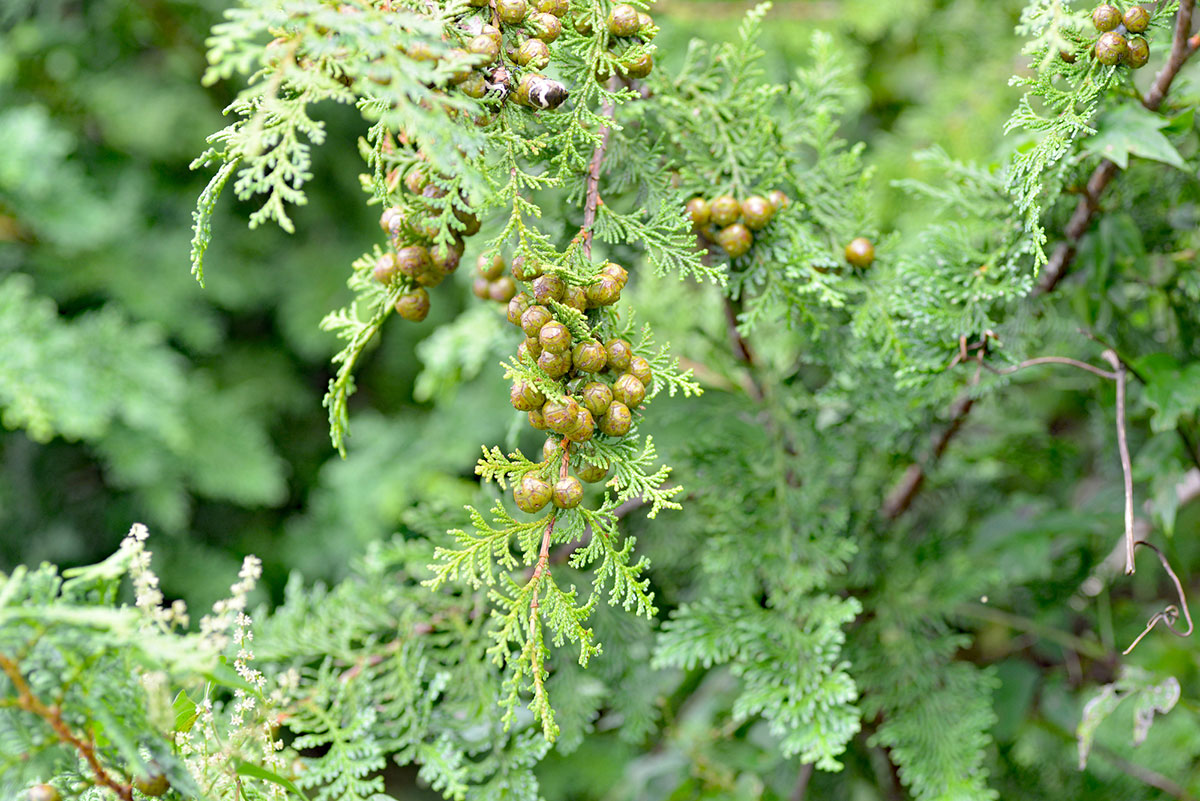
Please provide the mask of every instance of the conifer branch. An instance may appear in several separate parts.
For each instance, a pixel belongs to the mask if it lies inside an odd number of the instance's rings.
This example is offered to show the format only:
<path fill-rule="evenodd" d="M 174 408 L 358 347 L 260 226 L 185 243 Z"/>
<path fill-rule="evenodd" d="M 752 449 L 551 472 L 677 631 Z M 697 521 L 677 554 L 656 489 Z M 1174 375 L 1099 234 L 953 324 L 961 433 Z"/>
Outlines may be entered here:
<path fill-rule="evenodd" d="M 1039 296 L 1053 291 L 1068 271 L 1076 255 L 1079 242 L 1087 231 L 1099 207 L 1100 196 L 1119 170 L 1116 164 L 1106 159 L 1093 172 L 1075 210 L 1064 231 L 1064 238 L 1051 257 L 1033 294 Z M 924 483 L 926 471 L 935 464 L 949 442 L 960 431 L 974 400 L 964 395 L 954 402 L 947 426 L 935 440 L 933 450 L 924 463 L 915 463 L 908 468 L 896 488 L 889 494 L 882 507 L 885 519 L 894 519 L 907 510 Z M 1160 107 L 1175 77 L 1189 57 L 1200 48 L 1200 38 L 1190 37 L 1195 0 L 1182 0 L 1178 13 L 1171 52 L 1166 63 L 1142 101 L 1147 110 L 1155 111 Z"/>
<path fill-rule="evenodd" d="M 17 663 L 5 655 L 0 653 L 0 668 L 12 684 L 16 693 L 16 706 L 42 719 L 49 725 L 61 742 L 67 743 L 77 750 L 94 774 L 96 782 L 110 790 L 123 801 L 133 801 L 132 785 L 120 783 L 108 773 L 97 757 L 94 742 L 82 739 L 73 732 L 63 718 L 60 709 L 56 706 L 47 706 L 33 694 L 31 687 L 21 674 Z"/>
<path fill-rule="evenodd" d="M 1094 170 L 1065 230 L 1064 240 L 1060 242 L 1044 270 L 1035 295 L 1045 294 L 1053 290 L 1069 270 L 1076 255 L 1078 243 L 1088 229 L 1099 207 L 1100 196 L 1119 170 L 1118 166 L 1106 158 Z M 1182 0 L 1178 12 L 1171 52 L 1166 63 L 1141 102 L 1149 111 L 1157 111 L 1161 106 L 1174 79 L 1186 61 L 1200 46 L 1200 40 L 1190 39 L 1192 16 L 1196 0 Z"/>

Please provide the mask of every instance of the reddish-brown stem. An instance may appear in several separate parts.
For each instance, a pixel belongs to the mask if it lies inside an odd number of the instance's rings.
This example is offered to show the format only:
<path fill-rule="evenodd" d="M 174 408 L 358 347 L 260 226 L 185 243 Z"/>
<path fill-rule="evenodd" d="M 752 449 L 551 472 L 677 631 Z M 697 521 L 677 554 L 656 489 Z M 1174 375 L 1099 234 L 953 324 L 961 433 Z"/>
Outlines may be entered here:
<path fill-rule="evenodd" d="M 1164 100 L 1173 81 L 1188 58 L 1195 53 L 1200 42 L 1190 37 L 1195 0 L 1182 0 L 1177 16 L 1171 50 L 1167 62 L 1159 73 L 1143 100 L 1143 106 L 1152 111 L 1157 111 Z"/>
<path fill-rule="evenodd" d="M 606 151 L 611 129 L 611 125 L 603 125 L 600 140 L 595 149 L 589 163 L 582 230 L 583 248 L 586 257 L 590 259 L 593 239 L 593 228 L 600 203 L 599 184 L 602 166 Z M 615 113 L 615 104 L 610 99 L 603 105 L 600 116 L 611 121 Z M 615 75 L 609 80 L 608 91 L 615 91 L 617 79 Z"/>
<path fill-rule="evenodd" d="M 551 512 L 544 530 L 537 562 L 530 580 L 533 584 L 531 627 L 533 626 L 533 616 L 536 616 L 539 605 L 540 578 L 549 571 L 550 547 L 553 531 L 557 516 L 557 510 Z M 564 437 L 561 443 L 563 454 L 561 461 L 559 475 L 560 480 L 567 477 L 571 442 L 570 438 Z"/>
<path fill-rule="evenodd" d="M 927 467 L 937 461 L 944 452 L 950 441 L 962 427 L 976 400 L 969 395 L 963 395 L 951 407 L 949 421 L 943 430 L 934 438 L 930 455 L 925 464 L 916 463 L 909 466 L 899 483 L 887 497 L 883 505 L 883 516 L 890 520 L 895 519 L 907 510 L 923 485 L 926 474 Z"/>
<path fill-rule="evenodd" d="M 133 797 L 131 785 L 121 783 L 112 777 L 100 762 L 96 754 L 94 744 L 76 735 L 66 723 L 57 707 L 47 706 L 34 695 L 30 686 L 21 674 L 17 663 L 5 655 L 0 653 L 0 668 L 14 686 L 17 707 L 37 716 L 45 721 L 55 733 L 59 740 L 72 746 L 86 762 L 94 775 L 96 783 L 107 788 L 124 801 L 132 801 Z"/>

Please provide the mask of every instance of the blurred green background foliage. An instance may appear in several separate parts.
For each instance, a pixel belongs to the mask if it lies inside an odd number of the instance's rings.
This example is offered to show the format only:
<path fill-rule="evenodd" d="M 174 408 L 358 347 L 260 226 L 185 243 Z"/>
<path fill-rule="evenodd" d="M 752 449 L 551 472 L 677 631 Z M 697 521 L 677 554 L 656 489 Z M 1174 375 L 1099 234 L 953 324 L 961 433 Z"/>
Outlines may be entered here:
<path fill-rule="evenodd" d="M 109 553 L 133 519 L 157 531 L 165 585 L 196 602 L 214 599 L 243 552 L 262 553 L 275 591 L 292 568 L 314 577 L 337 577 L 350 554 L 401 527 L 404 510 L 423 499 L 453 505 L 477 492 L 472 468 L 479 442 L 503 440 L 508 416 L 488 413 L 503 402 L 505 388 L 489 357 L 446 371 L 420 361 L 421 341 L 471 305 L 468 277 L 458 282 L 426 326 L 390 326 L 365 366 L 354 403 L 352 457 L 344 462 L 330 449 L 321 399 L 335 342 L 317 327 L 323 314 L 348 300 L 347 266 L 376 235 L 375 216 L 357 185 L 359 118 L 344 107 L 321 108 L 330 138 L 317 152 L 309 204 L 296 210 L 297 236 L 268 227 L 246 230 L 247 206 L 226 197 L 218 210 L 206 291 L 186 271 L 193 200 L 208 177 L 187 169 L 237 87 L 200 85 L 206 36 L 224 2 L 17 2 L 0 11 L 0 304 L 23 310 L 0 341 L 0 399 L 6 409 L 0 455 L 0 568 L 47 559 L 62 564 L 84 563 Z M 861 79 L 860 111 L 844 135 L 869 142 L 885 225 L 903 218 L 906 206 L 887 180 L 914 174 L 912 151 L 936 144 L 962 159 L 989 159 L 1016 94 L 1006 85 L 1019 44 L 1012 32 L 1020 3 L 907 1 L 884 4 L 856 2 L 779 2 L 765 29 L 766 67 L 778 81 L 806 62 L 811 31 L 828 30 L 840 40 Z M 750 6 L 737 2 L 674 2 L 661 5 L 660 58 L 669 70 L 678 63 L 690 38 L 724 38 Z M 677 316 L 657 321 L 666 340 L 694 322 Z"/>
<path fill-rule="evenodd" d="M 506 410 L 508 390 L 495 363 L 516 343 L 494 315 L 478 313 L 466 269 L 449 280 L 425 325 L 389 325 L 359 371 L 348 460 L 331 449 L 322 401 L 337 343 L 317 326 L 325 313 L 348 302 L 348 265 L 378 238 L 377 216 L 359 187 L 361 118 L 351 108 L 322 107 L 329 140 L 316 151 L 308 204 L 293 210 L 298 234 L 245 226 L 252 207 L 226 195 L 219 204 L 203 290 L 188 273 L 191 212 L 208 176 L 188 169 L 239 87 L 201 84 L 207 32 L 220 18 L 226 0 L 7 0 L 0 11 L 0 571 L 46 560 L 66 566 L 96 561 L 111 553 L 134 520 L 149 525 L 163 588 L 201 609 L 224 594 L 245 553 L 263 557 L 265 594 L 278 601 L 290 573 L 334 581 L 368 545 L 439 518 L 484 494 L 473 471 L 480 443 L 536 442 Z M 881 229 L 917 230 L 923 207 L 908 201 L 892 181 L 924 175 L 913 153 L 936 145 L 957 159 L 996 165 L 1014 143 L 1000 134 L 1019 94 L 1008 77 L 1025 69 L 1015 28 L 1020 0 L 822 0 L 775 3 L 762 39 L 770 76 L 782 82 L 807 63 L 812 30 L 828 31 L 845 53 L 859 88 L 843 137 L 866 142 Z M 1110 418 L 1091 381 L 1046 386 L 1032 380 L 987 401 L 975 436 L 958 439 L 941 470 L 938 538 L 920 552 L 931 565 L 970 558 L 1009 577 L 1016 601 L 1070 630 L 1080 619 L 1058 603 L 1087 577 L 1120 509 L 1119 473 Z M 1025 798 L 1027 786 L 1056 787 L 1060 797 L 1086 797 L 1097 781 L 1121 789 L 1131 779 L 1104 766 L 1076 775 L 1071 762 L 1081 676 L 1041 669 L 1068 657 L 983 612 L 965 658 L 995 667 L 995 737 L 1005 765 L 994 784 L 1005 798 Z M 548 798 L 603 797 L 608 785 L 632 776 L 631 798 L 700 797 L 694 786 L 672 784 L 676 772 L 615 735 L 600 734 L 570 757 L 551 756 L 541 770 Z M 692 758 L 708 785 L 729 779 L 731 796 L 755 796 L 753 733 L 712 746 L 705 701 L 730 698 L 726 672 L 692 675 L 705 686 L 648 683 L 641 692 L 693 693 L 687 717 L 673 722 L 668 758 Z M 645 275 L 631 285 L 627 300 L 685 360 L 725 335 L 719 296 L 709 288 Z M 691 39 L 728 40 L 749 3 L 671 0 L 657 5 L 659 64 L 674 71 Z M 1140 243 L 1125 230 L 1133 218 L 1120 215 L 1083 246 L 1080 257 L 1094 277 L 1060 302 L 1096 319 L 1120 318 L 1121 307 L 1087 301 L 1114 270 L 1135 264 Z M 695 420 L 727 413 L 719 391 L 698 401 L 660 400 L 648 428 L 667 463 L 691 464 Z M 688 580 L 669 567 L 686 560 L 671 532 L 696 520 L 665 515 L 652 525 L 629 524 L 658 569 L 655 586 L 668 598 Z M 1196 774 L 1186 761 L 1200 737 L 1191 713 L 1155 728 L 1147 758 L 1168 776 Z M 1123 598 L 1102 609 L 1098 625 L 1104 642 L 1127 641 L 1142 626 L 1141 606 Z M 1134 431 L 1137 479 L 1159 497 L 1173 489 L 1177 474 L 1158 476 L 1155 439 Z M 811 788 L 849 787 L 847 798 L 875 798 L 862 776 L 887 784 L 886 766 L 851 764 L 852 781 L 817 773 Z M 1197 667 L 1166 638 L 1141 646 L 1153 666 L 1195 680 Z M 745 777 L 703 776 L 709 747 L 746 750 L 713 758 L 747 765 Z M 1200 564 L 1195 541 L 1176 536 L 1179 565 Z M 1134 579 L 1139 595 L 1154 598 L 1160 577 L 1147 570 Z M 1032 764 L 1050 753 L 1061 771 L 1032 778 Z M 883 454 L 866 472 L 903 467 L 901 455 Z M 772 763 L 771 787 L 790 784 L 794 770 Z M 1196 532 L 1195 510 L 1183 509 L 1174 531 Z M 910 434 L 914 452 L 927 442 L 924 428 Z M 1134 169 L 1130 199 L 1147 188 Z M 624 775 L 604 765 L 633 758 Z"/>

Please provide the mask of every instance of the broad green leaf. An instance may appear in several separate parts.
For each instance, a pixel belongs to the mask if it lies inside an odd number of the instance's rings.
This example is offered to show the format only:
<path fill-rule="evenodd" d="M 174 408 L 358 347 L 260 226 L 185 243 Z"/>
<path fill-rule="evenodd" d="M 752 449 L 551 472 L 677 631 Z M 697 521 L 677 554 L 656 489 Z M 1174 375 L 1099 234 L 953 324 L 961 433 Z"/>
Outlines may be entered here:
<path fill-rule="evenodd" d="M 233 668 L 229 666 L 227 658 L 220 657 L 219 662 L 212 670 L 201 672 L 204 677 L 215 684 L 232 689 L 240 689 L 255 696 L 260 696 L 258 690 L 239 676 Z"/>
<path fill-rule="evenodd" d="M 1138 105 L 1126 104 L 1100 115 L 1096 123 L 1097 134 L 1086 141 L 1084 152 L 1090 155 L 1097 155 L 1109 159 L 1123 169 L 1127 168 L 1130 155 L 1138 156 L 1167 164 L 1181 169 L 1185 168 L 1184 160 L 1160 130 L 1171 124 L 1169 120 Z"/>
<path fill-rule="evenodd" d="M 1156 432 L 1168 431 L 1176 427 L 1181 416 L 1194 414 L 1200 407 L 1200 363 L 1194 363 L 1182 368 L 1164 354 L 1156 354 L 1157 359 L 1148 357 L 1139 363 L 1145 367 L 1146 386 L 1144 394 L 1145 402 L 1156 412 L 1151 419 L 1151 427 Z"/>
<path fill-rule="evenodd" d="M 187 732 L 192 728 L 198 716 L 196 704 L 190 699 L 184 691 L 180 691 L 173 701 L 172 706 L 175 712 L 174 732 Z"/>
<path fill-rule="evenodd" d="M 236 771 L 239 775 L 257 778 L 273 783 L 286 789 L 298 797 L 307 801 L 307 797 L 299 787 L 291 780 L 261 766 L 240 760 L 236 767 Z"/>

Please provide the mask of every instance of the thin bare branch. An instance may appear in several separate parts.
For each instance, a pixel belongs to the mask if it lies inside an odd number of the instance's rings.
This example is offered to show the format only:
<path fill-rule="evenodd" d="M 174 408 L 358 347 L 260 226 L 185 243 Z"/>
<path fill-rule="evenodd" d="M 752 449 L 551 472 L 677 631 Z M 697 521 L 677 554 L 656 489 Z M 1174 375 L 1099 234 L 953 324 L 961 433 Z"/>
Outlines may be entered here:
<path fill-rule="evenodd" d="M 601 134 L 601 139 L 594 151 L 589 164 L 585 202 L 583 224 L 581 232 L 583 237 L 583 250 L 586 257 L 590 259 L 593 239 L 593 228 L 598 208 L 601 201 L 599 195 L 599 184 L 602 166 L 606 151 L 611 129 L 611 125 L 604 125 Z M 611 100 L 607 100 L 601 109 L 600 116 L 611 121 L 615 113 L 615 103 Z M 613 76 L 609 81 L 607 88 L 611 92 L 617 89 L 618 76 Z"/>
<path fill-rule="evenodd" d="M 1075 367 L 1092 373 L 1108 380 L 1117 380 L 1117 374 L 1097 368 L 1085 362 L 1065 357 L 1048 356 L 1030 359 L 1006 368 L 995 368 L 985 363 L 984 367 L 993 373 L 1000 375 L 1008 375 L 1030 367 L 1046 364 L 1061 364 Z"/>
<path fill-rule="evenodd" d="M 789 801 L 804 801 L 809 782 L 814 771 L 814 767 L 813 763 L 805 763 L 801 767 L 797 774 L 797 778 L 789 797 Z"/>
<path fill-rule="evenodd" d="M 1105 351 L 1101 356 L 1114 367 L 1116 384 L 1116 415 L 1119 453 L 1122 467 L 1125 498 L 1125 504 L 1126 574 L 1131 574 L 1135 572 L 1134 557 L 1135 540 L 1134 533 L 1134 520 L 1132 474 L 1132 469 L 1127 440 L 1125 407 L 1126 383 L 1126 374 L 1125 365 L 1112 349 Z"/>
<path fill-rule="evenodd" d="M 1152 631 L 1159 622 L 1163 623 L 1173 635 L 1183 638 L 1190 636 L 1193 631 L 1193 625 L 1185 593 L 1181 582 L 1166 557 L 1160 549 L 1144 540 L 1138 540 L 1134 546 L 1144 546 L 1155 552 L 1164 570 L 1169 576 L 1175 587 L 1179 601 L 1178 605 L 1174 604 L 1169 604 L 1161 611 L 1151 617 L 1146 627 L 1122 654 L 1127 655 Z M 1173 624 L 1179 618 L 1181 611 L 1187 626 L 1186 630 L 1182 631 L 1176 629 Z"/>

